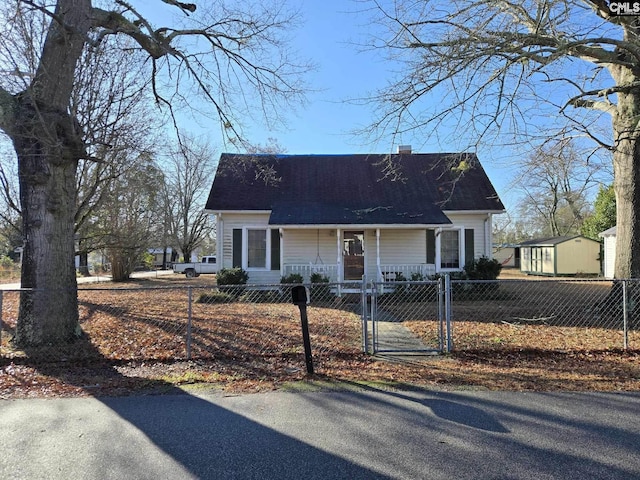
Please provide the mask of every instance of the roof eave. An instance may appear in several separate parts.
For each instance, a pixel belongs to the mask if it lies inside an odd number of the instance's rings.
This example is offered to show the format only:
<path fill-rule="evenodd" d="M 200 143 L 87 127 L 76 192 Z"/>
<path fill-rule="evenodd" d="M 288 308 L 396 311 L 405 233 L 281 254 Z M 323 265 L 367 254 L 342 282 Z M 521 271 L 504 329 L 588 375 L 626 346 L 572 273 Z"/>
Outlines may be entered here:
<path fill-rule="evenodd" d="M 270 227 L 288 229 L 330 229 L 353 230 L 376 229 L 414 229 L 437 228 L 443 228 L 452 227 L 454 224 L 269 224 Z"/>
<path fill-rule="evenodd" d="M 506 213 L 506 208 L 501 210 L 442 210 L 443 213 L 448 216 L 448 215 L 453 214 L 451 215 L 460 214 L 499 214 Z"/>

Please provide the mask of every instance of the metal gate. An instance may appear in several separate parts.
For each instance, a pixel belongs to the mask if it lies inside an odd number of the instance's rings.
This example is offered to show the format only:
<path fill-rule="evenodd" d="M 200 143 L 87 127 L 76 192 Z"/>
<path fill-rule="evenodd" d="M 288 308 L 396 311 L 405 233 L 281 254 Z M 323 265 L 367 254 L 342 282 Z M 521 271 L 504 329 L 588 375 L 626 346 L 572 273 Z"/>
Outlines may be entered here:
<path fill-rule="evenodd" d="M 440 353 L 451 350 L 450 300 L 449 278 L 447 276 L 434 281 L 395 281 L 363 283 L 362 296 L 363 347 L 365 352 L 376 354 L 381 353 L 396 353 L 427 354 Z"/>

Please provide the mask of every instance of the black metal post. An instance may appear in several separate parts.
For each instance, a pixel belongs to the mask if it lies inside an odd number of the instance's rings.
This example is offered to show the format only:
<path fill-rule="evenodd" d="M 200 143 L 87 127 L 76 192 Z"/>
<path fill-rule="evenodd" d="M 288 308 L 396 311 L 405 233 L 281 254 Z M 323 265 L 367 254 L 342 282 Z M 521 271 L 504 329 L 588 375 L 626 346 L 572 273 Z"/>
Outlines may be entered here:
<path fill-rule="evenodd" d="M 292 295 L 292 302 L 299 307 L 301 318 L 301 323 L 307 373 L 312 375 L 314 372 L 310 340 L 307 313 L 307 303 L 309 300 L 308 290 L 303 286 L 294 286 L 291 291 Z"/>
<path fill-rule="evenodd" d="M 312 357 L 310 339 L 306 304 L 298 304 L 299 310 L 300 310 L 302 331 L 305 356 L 306 369 L 308 374 L 313 374 L 314 372 L 313 361 Z"/>

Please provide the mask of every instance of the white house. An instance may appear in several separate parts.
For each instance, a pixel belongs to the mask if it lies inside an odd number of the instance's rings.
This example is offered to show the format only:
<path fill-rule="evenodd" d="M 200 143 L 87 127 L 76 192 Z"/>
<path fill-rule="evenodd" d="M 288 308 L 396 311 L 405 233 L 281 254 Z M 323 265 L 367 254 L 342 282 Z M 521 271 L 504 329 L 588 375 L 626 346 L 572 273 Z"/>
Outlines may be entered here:
<path fill-rule="evenodd" d="M 599 233 L 599 237 L 603 238 L 604 245 L 603 250 L 603 273 L 605 278 L 610 279 L 614 279 L 615 269 L 616 245 L 617 228 L 615 226 L 608 229 L 603 232 Z"/>
<path fill-rule="evenodd" d="M 408 279 L 418 273 L 425 277 L 441 272 L 462 270 L 467 260 L 492 255 L 492 215 L 504 212 L 504 207 L 476 156 L 472 154 L 414 154 L 407 152 L 398 154 L 318 155 L 246 155 L 222 154 L 205 209 L 216 216 L 218 240 L 217 252 L 220 268 L 241 267 L 249 273 L 249 282 L 255 284 L 277 284 L 282 276 L 299 272 L 307 282 L 312 273 L 319 272 L 336 282 L 362 279 L 363 275 L 372 280 L 393 279 L 401 274 Z"/>

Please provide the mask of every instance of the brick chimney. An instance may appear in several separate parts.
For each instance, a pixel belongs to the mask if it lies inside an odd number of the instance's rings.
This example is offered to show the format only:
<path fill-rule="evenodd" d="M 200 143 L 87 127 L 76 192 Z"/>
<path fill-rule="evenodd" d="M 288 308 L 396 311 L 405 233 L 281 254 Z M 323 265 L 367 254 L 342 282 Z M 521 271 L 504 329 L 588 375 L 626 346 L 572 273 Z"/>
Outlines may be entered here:
<path fill-rule="evenodd" d="M 411 145 L 399 145 L 398 148 L 398 154 L 410 154 L 412 153 L 412 149 Z"/>

